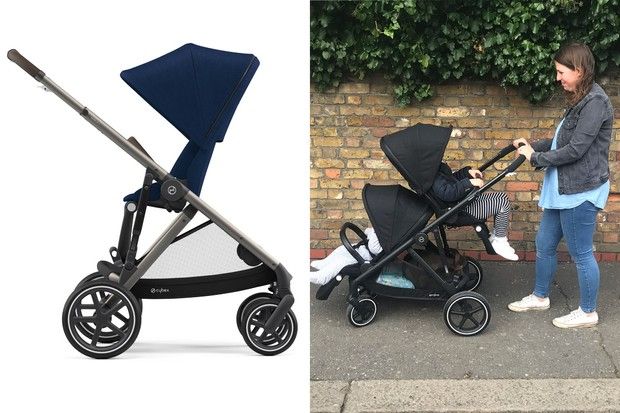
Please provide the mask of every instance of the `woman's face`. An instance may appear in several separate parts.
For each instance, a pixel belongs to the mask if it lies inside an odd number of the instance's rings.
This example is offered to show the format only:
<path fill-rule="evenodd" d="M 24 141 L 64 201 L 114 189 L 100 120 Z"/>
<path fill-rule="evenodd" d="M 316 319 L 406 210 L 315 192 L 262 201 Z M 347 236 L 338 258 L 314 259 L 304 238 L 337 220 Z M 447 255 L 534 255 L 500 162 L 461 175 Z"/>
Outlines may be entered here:
<path fill-rule="evenodd" d="M 576 90 L 576 87 L 580 80 L 582 76 L 582 71 L 578 68 L 573 70 L 555 61 L 556 71 L 556 80 L 561 82 L 562 86 L 566 91 L 573 92 Z"/>

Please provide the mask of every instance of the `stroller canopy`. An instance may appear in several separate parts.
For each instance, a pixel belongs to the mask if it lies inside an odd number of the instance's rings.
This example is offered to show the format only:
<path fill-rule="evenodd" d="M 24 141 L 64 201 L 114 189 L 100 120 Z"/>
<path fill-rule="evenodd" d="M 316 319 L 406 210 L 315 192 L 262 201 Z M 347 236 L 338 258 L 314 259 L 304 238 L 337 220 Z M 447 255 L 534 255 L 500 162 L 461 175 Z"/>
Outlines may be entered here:
<path fill-rule="evenodd" d="M 378 238 L 379 242 L 383 249 L 387 253 L 423 228 L 433 214 L 432 209 L 419 195 L 399 185 L 376 185 L 366 184 L 363 190 L 363 199 L 364 205 Z"/>
<path fill-rule="evenodd" d="M 121 78 L 148 103 L 186 137 L 189 141 L 171 171 L 172 175 L 179 179 L 186 180 L 188 188 L 199 195 L 209 162 L 216 142 L 222 142 L 235 111 L 243 95 L 259 65 L 258 59 L 251 54 L 232 53 L 198 46 L 190 43 L 151 61 L 131 69 L 121 72 Z M 158 188 L 151 193 L 151 200 L 159 198 Z M 138 193 L 127 196 L 125 200 L 136 200 Z"/>
<path fill-rule="evenodd" d="M 439 169 L 451 132 L 451 128 L 425 124 L 416 124 L 416 125 L 386 136 L 381 139 L 380 146 L 390 161 L 416 192 L 423 194 L 431 188 L 435 177 Z"/>

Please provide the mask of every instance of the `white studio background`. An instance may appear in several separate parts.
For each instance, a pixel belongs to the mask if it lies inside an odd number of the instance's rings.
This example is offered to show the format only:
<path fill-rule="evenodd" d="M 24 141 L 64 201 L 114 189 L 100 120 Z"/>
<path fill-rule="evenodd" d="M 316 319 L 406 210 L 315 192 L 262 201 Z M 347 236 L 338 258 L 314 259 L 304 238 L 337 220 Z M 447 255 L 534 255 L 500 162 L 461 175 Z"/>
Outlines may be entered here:
<path fill-rule="evenodd" d="M 5 2 L 1 7 L 0 52 L 15 48 L 69 93 L 126 137 L 135 136 L 155 160 L 169 171 L 187 140 L 119 78 L 120 71 L 144 63 L 189 42 L 212 48 L 257 55 L 261 63 L 236 112 L 223 143 L 216 146 L 200 197 L 280 261 L 293 275 L 294 308 L 300 328 L 296 341 L 288 351 L 275 357 L 260 356 L 247 348 L 234 323 L 237 307 L 253 290 L 217 296 L 175 300 L 145 300 L 141 331 L 135 344 L 121 356 L 110 360 L 91 360 L 73 349 L 64 336 L 61 323 L 62 307 L 79 279 L 95 270 L 96 261 L 109 258 L 108 247 L 116 245 L 122 217 L 123 196 L 139 188 L 145 170 L 53 94 L 44 92 L 33 79 L 6 58 L 0 60 L 0 97 L 2 146 L 0 152 L 3 187 L 0 197 L 2 224 L 2 297 L 3 331 L 1 338 L 2 411 L 108 412 L 112 409 L 179 412 L 208 411 L 299 412 L 309 408 L 309 314 L 307 282 L 308 184 L 309 8 L 305 2 L 178 1 L 170 2 L 101 2 Z M 140 241 L 140 254 L 174 217 L 165 211 L 149 209 Z"/>

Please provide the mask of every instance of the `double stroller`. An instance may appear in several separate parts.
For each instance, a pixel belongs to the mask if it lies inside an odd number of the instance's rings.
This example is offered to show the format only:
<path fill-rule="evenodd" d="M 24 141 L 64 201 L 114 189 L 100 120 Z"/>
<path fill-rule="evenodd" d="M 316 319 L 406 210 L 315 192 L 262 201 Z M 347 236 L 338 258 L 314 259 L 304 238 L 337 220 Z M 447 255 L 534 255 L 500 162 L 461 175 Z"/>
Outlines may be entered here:
<path fill-rule="evenodd" d="M 369 260 L 364 260 L 355 248 L 368 244 L 366 234 L 352 222 L 345 223 L 340 230 L 341 243 L 358 262 L 344 267 L 337 276 L 317 290 L 316 299 L 326 300 L 334 289 L 347 276 L 349 281 L 347 319 L 353 326 L 362 327 L 372 323 L 377 312 L 376 296 L 422 300 L 435 300 L 446 301 L 443 310 L 443 319 L 448 328 L 457 335 L 470 336 L 482 332 L 489 324 L 491 313 L 489 304 L 483 296 L 475 291 L 483 280 L 483 268 L 475 259 L 463 256 L 455 249 L 449 247 L 445 228 L 472 226 L 484 244 L 488 254 L 495 254 L 489 238 L 489 230 L 484 220 L 477 219 L 465 211 L 465 207 L 480 194 L 517 169 L 525 159 L 523 154 L 481 188 L 474 188 L 459 202 L 452 205 L 444 203 L 433 194 L 432 185 L 439 168 L 452 131 L 452 128 L 423 124 L 418 124 L 381 138 L 380 146 L 386 156 L 408 183 L 412 191 L 400 185 L 365 185 L 362 194 L 365 209 L 383 250 Z M 516 149 L 509 145 L 478 169 L 483 171 Z M 349 231 L 353 232 L 359 240 L 354 244 L 349 237 Z"/>
<path fill-rule="evenodd" d="M 99 261 L 96 272 L 85 277 L 75 288 L 67 300 L 62 315 L 63 328 L 67 339 L 77 351 L 94 358 L 109 358 L 121 354 L 133 344 L 140 330 L 142 311 L 142 299 L 166 299 L 215 295 L 264 286 L 270 291 L 252 294 L 239 306 L 236 317 L 237 327 L 247 345 L 256 352 L 265 355 L 275 355 L 287 350 L 295 340 L 298 328 L 295 316 L 291 309 L 294 299 L 290 289 L 290 275 L 284 266 L 245 235 L 199 197 L 204 178 L 216 143 L 222 142 L 233 115 L 259 64 L 258 58 L 250 54 L 233 53 L 187 44 L 154 60 L 121 73 L 122 79 L 187 138 L 188 142 L 169 173 L 155 162 L 134 137 L 126 139 L 89 109 L 82 105 L 47 77 L 44 73 L 14 49 L 8 51 L 8 58 L 19 66 L 75 110 L 86 120 L 147 169 L 140 189 L 124 197 L 124 212 L 118 244 L 110 249 L 111 261 Z M 137 257 L 137 247 L 147 207 L 163 208 L 178 215 L 142 257 Z M 198 211 L 208 218 L 205 222 L 181 233 Z"/>

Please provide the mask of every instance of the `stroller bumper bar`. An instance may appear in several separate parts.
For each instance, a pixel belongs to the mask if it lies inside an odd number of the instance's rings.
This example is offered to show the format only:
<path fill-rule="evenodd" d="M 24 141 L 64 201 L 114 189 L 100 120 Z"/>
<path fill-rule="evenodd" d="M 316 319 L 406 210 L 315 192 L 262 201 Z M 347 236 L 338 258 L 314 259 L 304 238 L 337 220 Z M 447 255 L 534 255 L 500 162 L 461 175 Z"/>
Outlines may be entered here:
<path fill-rule="evenodd" d="M 151 171 L 160 182 L 175 178 L 152 159 L 143 149 L 139 149 L 132 141 L 136 139 L 127 139 L 85 106 L 80 103 L 55 83 L 33 64 L 24 57 L 15 49 L 11 49 L 7 54 L 8 58 L 33 77 L 76 111 L 87 121 L 143 166 Z M 260 247 L 210 206 L 187 188 L 180 182 L 179 192 L 184 193 L 183 199 L 210 219 L 234 239 L 245 247 L 274 271 L 280 264 L 277 260 Z"/>

